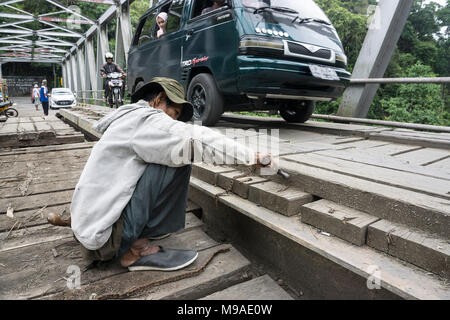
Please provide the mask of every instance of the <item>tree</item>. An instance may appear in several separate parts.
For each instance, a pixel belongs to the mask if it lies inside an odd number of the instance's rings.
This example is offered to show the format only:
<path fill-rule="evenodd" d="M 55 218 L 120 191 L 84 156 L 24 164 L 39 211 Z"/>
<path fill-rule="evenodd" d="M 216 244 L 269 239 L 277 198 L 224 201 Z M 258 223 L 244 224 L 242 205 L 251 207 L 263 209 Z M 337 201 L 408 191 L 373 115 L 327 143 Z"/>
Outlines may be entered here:
<path fill-rule="evenodd" d="M 388 96 L 386 95 L 380 100 L 380 104 L 385 108 L 388 120 L 406 122 L 440 125 L 446 125 L 444 117 L 444 102 L 441 95 L 441 86 L 434 84 L 401 84 L 396 91 L 395 95 Z M 416 77 L 420 76 L 429 77 L 434 77 L 435 75 L 432 71 L 431 67 L 417 62 L 416 64 L 408 68 L 406 72 L 406 77 Z"/>

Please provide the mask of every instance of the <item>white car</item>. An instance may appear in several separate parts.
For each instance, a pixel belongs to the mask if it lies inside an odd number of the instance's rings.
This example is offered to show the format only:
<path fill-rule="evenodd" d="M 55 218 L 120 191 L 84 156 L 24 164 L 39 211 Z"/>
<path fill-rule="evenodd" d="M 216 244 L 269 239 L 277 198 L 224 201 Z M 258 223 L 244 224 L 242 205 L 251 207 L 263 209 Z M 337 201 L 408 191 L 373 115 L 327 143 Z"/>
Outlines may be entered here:
<path fill-rule="evenodd" d="M 72 91 L 68 88 L 54 88 L 51 90 L 50 97 L 50 103 L 49 105 L 51 109 L 68 108 L 75 107 L 76 105 L 76 99 Z"/>

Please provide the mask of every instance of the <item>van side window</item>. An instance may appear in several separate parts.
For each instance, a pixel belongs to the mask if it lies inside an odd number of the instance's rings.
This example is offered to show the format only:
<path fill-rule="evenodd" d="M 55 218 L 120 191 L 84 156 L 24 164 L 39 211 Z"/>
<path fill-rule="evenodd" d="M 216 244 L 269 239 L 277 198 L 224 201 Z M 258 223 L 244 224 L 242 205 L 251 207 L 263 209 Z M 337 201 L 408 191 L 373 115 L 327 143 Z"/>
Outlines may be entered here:
<path fill-rule="evenodd" d="M 167 5 L 163 7 L 162 7 L 160 12 L 163 12 L 167 14 L 167 22 L 164 28 L 163 35 L 171 33 L 177 31 L 179 28 L 181 20 L 183 8 L 184 8 L 185 0 L 173 0 L 172 2 Z"/>
<path fill-rule="evenodd" d="M 194 18 L 201 15 L 206 14 L 212 11 L 219 9 L 220 8 L 215 8 L 213 5 L 213 1 L 207 0 L 195 0 L 192 11 L 191 18 Z M 224 4 L 222 6 L 226 5 L 230 6 L 229 1 L 226 0 Z"/>
<path fill-rule="evenodd" d="M 184 6 L 185 0 L 174 0 L 172 3 L 168 12 L 168 16 L 167 33 L 170 33 L 178 30 L 180 25 L 182 14 L 182 13 Z"/>
<path fill-rule="evenodd" d="M 156 13 L 151 13 L 145 18 L 145 22 L 144 22 L 140 31 L 139 37 L 137 43 L 139 45 L 141 45 L 146 42 L 154 39 L 156 20 L 155 21 Z"/>

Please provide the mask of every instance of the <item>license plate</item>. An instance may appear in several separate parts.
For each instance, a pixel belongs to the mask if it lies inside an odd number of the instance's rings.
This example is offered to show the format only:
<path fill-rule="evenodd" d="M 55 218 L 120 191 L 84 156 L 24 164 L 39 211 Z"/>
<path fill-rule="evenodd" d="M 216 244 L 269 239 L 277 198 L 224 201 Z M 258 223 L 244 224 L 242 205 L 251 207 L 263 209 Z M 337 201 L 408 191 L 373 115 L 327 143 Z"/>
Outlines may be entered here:
<path fill-rule="evenodd" d="M 331 68 L 324 67 L 316 65 L 309 65 L 309 67 L 313 76 L 321 79 L 330 80 L 340 80 L 335 70 Z"/>

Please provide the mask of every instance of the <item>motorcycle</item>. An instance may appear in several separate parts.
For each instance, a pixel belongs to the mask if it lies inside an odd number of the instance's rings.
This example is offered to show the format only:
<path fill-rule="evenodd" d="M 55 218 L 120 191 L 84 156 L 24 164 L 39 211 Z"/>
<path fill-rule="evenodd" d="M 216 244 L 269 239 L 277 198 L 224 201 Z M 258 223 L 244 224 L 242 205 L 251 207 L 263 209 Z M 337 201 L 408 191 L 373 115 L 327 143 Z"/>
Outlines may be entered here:
<path fill-rule="evenodd" d="M 110 107 L 113 108 L 113 107 L 117 108 L 123 105 L 123 77 L 122 73 L 118 72 L 114 72 L 107 74 L 106 78 L 107 84 L 110 90 L 109 91 L 109 97 L 107 97 Z"/>
<path fill-rule="evenodd" d="M 18 117 L 18 111 L 10 106 L 14 105 L 12 101 L 7 101 L 9 102 L 4 102 L 0 103 L 0 116 L 13 117 Z"/>

